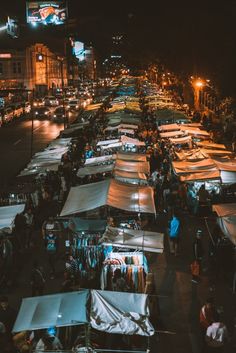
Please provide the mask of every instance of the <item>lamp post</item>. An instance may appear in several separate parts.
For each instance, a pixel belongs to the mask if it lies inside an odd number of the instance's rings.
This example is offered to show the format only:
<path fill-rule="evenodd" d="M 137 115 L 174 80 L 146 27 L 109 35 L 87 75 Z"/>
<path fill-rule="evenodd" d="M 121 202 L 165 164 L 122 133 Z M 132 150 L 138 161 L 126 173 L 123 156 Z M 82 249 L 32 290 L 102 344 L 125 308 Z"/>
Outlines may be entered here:
<path fill-rule="evenodd" d="M 200 92 L 203 87 L 204 87 L 204 82 L 200 79 L 198 79 L 194 81 L 193 80 L 192 84 L 194 91 L 194 106 L 196 110 L 200 110 Z"/>
<path fill-rule="evenodd" d="M 67 114 L 65 104 L 65 100 L 64 89 L 65 85 L 64 74 L 64 62 L 65 58 L 57 56 L 58 55 L 48 55 L 44 53 L 37 53 L 36 55 L 37 61 L 43 61 L 44 57 L 47 59 L 49 58 L 54 60 L 60 64 L 60 69 L 59 67 L 60 72 L 61 86 L 62 90 L 63 102 L 64 120 L 64 129 L 66 129 L 67 125 Z M 48 73 L 48 62 L 46 59 L 46 73 Z"/>

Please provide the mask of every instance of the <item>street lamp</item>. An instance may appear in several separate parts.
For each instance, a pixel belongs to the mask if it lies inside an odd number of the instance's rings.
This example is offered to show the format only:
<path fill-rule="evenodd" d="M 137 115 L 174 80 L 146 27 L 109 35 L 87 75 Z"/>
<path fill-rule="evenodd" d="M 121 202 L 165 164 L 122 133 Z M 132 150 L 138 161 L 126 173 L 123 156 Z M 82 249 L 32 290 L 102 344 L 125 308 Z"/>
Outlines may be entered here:
<path fill-rule="evenodd" d="M 204 81 L 199 78 L 196 80 L 192 81 L 192 85 L 194 90 L 194 105 L 196 110 L 199 110 L 200 108 L 200 92 L 201 90 L 204 86 Z"/>

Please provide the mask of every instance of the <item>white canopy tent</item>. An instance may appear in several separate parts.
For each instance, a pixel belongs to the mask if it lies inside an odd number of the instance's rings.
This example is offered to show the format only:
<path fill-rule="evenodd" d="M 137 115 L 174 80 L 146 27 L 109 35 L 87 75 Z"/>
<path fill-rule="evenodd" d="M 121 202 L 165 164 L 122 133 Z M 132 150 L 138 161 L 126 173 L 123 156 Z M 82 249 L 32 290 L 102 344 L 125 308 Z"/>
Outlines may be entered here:
<path fill-rule="evenodd" d="M 170 138 L 170 142 L 173 144 L 187 144 L 191 145 L 192 141 L 192 140 L 191 136 L 183 136 L 185 137 L 175 138 Z"/>
<path fill-rule="evenodd" d="M 4 206 L 0 207 L 0 233 L 2 232 L 11 233 L 14 225 L 14 222 L 16 215 L 23 212 L 25 208 L 25 204 L 22 204 L 18 205 Z"/>
<path fill-rule="evenodd" d="M 149 231 L 128 229 L 122 228 L 107 227 L 107 228 L 103 236 L 100 240 L 101 243 L 105 245 L 109 245 L 121 247 L 134 249 L 152 252 L 159 253 L 163 253 L 164 249 L 164 233 L 158 233 Z"/>
<path fill-rule="evenodd" d="M 178 124 L 174 123 L 175 124 L 170 124 L 160 125 L 158 128 L 158 130 L 162 132 L 165 131 L 175 131 L 180 130 L 180 128 Z"/>
<path fill-rule="evenodd" d="M 36 297 L 23 299 L 13 330 L 14 333 L 25 331 L 30 331 L 49 328 L 50 327 L 60 327 L 73 326 L 83 324 L 91 324 L 92 327 L 100 331 L 119 334 L 133 335 L 150 336 L 154 334 L 154 329 L 149 320 L 150 314 L 148 304 L 148 295 L 144 294 L 139 294 L 104 291 L 92 290 L 82 290 L 82 291 Z M 87 318 L 87 310 L 89 314 Z"/>
<path fill-rule="evenodd" d="M 94 166 L 94 165 L 81 168 L 78 170 L 77 175 L 79 177 L 84 177 L 90 175 L 98 174 L 99 173 L 103 173 L 112 172 L 114 167 L 114 164 L 110 164 L 106 165 L 102 165 Z"/>
<path fill-rule="evenodd" d="M 224 144 L 217 144 L 210 141 L 199 141 L 201 142 L 197 142 L 196 144 L 201 147 L 212 149 L 214 149 L 225 150 L 226 148 Z"/>
<path fill-rule="evenodd" d="M 128 144 L 138 146 L 145 146 L 145 143 L 142 141 L 137 140 L 139 139 L 134 139 L 123 135 L 122 137 L 121 135 L 121 141 L 123 145 Z"/>
<path fill-rule="evenodd" d="M 217 213 L 218 217 L 218 222 L 221 228 L 221 229 L 225 235 L 226 236 L 230 238 L 232 242 L 236 245 L 236 203 L 231 203 L 229 204 L 223 204 L 213 205 L 213 210 Z"/>
<path fill-rule="evenodd" d="M 50 327 L 62 327 L 83 324 L 88 323 L 86 308 L 89 294 L 89 290 L 82 290 L 84 291 L 77 292 L 58 294 L 42 296 L 23 299 L 16 321 L 13 328 L 13 332 L 19 332 L 29 330 L 29 331 L 49 328 Z"/>
<path fill-rule="evenodd" d="M 95 165 L 99 165 L 104 163 L 111 162 L 116 159 L 116 155 L 107 155 L 103 156 L 97 157 L 86 159 L 86 160 L 84 165 L 87 166 Z"/>
<path fill-rule="evenodd" d="M 119 292 L 110 291 L 92 290 L 90 321 L 93 328 L 100 331 L 104 331 L 109 333 L 131 335 L 151 336 L 154 335 L 154 329 L 148 319 L 150 314 L 148 306 L 148 295 L 144 294 L 139 294 Z"/>
<path fill-rule="evenodd" d="M 150 169 L 149 162 L 145 161 L 137 161 L 139 162 L 128 160 L 130 161 L 124 160 L 116 159 L 114 170 L 115 168 L 115 171 L 118 170 L 129 172 L 141 173 L 148 174 L 150 173 Z"/>
<path fill-rule="evenodd" d="M 95 183 L 74 187 L 71 188 L 68 196 L 60 215 L 65 216 L 87 211 L 100 207 L 105 206 L 105 205 L 132 212 L 149 213 L 156 213 L 154 200 L 153 189 L 148 186 L 140 186 L 121 183 L 113 179 L 110 179 Z"/>
<path fill-rule="evenodd" d="M 99 141 L 97 144 L 97 146 L 104 146 L 116 143 L 118 143 L 121 141 L 118 139 L 110 139 L 112 140 L 107 140 Z"/>
<path fill-rule="evenodd" d="M 125 133 L 133 135 L 135 134 L 135 131 L 132 129 L 119 128 L 118 132 L 121 134 L 124 133 L 122 134 L 127 134 Z"/>
<path fill-rule="evenodd" d="M 172 131 L 160 133 L 160 137 L 163 138 L 169 138 L 179 136 L 184 136 L 184 132 L 180 130 L 176 130 L 178 131 Z"/>
<path fill-rule="evenodd" d="M 117 159 L 121 160 L 134 161 L 138 162 L 138 161 L 142 162 L 146 162 L 147 160 L 147 156 L 146 154 L 132 153 L 118 152 L 116 156 L 117 156 Z"/>

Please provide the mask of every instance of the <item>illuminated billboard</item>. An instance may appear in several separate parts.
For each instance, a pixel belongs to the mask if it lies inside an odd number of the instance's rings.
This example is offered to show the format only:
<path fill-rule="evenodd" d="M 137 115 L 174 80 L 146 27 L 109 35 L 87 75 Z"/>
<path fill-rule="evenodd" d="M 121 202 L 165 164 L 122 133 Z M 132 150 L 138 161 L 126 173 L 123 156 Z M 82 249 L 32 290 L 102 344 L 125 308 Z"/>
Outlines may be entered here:
<path fill-rule="evenodd" d="M 66 1 L 61 1 L 57 0 L 59 1 L 37 1 L 27 2 L 26 5 L 26 11 L 27 23 L 36 24 L 38 24 L 37 23 L 46 25 L 50 24 L 55 25 L 59 25 L 64 24 L 67 19 L 67 10 Z"/>
<path fill-rule="evenodd" d="M 83 61 L 85 60 L 85 56 L 84 43 L 83 43 L 79 41 L 74 41 L 73 46 L 73 53 L 79 61 Z"/>

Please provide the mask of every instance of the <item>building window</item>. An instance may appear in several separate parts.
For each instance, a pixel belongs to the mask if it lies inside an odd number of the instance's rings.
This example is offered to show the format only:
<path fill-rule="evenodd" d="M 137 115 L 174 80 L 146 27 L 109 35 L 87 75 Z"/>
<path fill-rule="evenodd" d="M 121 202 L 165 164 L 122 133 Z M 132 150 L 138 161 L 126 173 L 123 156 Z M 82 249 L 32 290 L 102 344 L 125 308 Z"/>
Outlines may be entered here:
<path fill-rule="evenodd" d="M 4 74 L 3 73 L 3 63 L 0 63 L 0 75 Z"/>
<path fill-rule="evenodd" d="M 18 73 L 19 75 L 21 72 L 21 62 L 13 62 L 13 73 L 16 74 Z"/>

